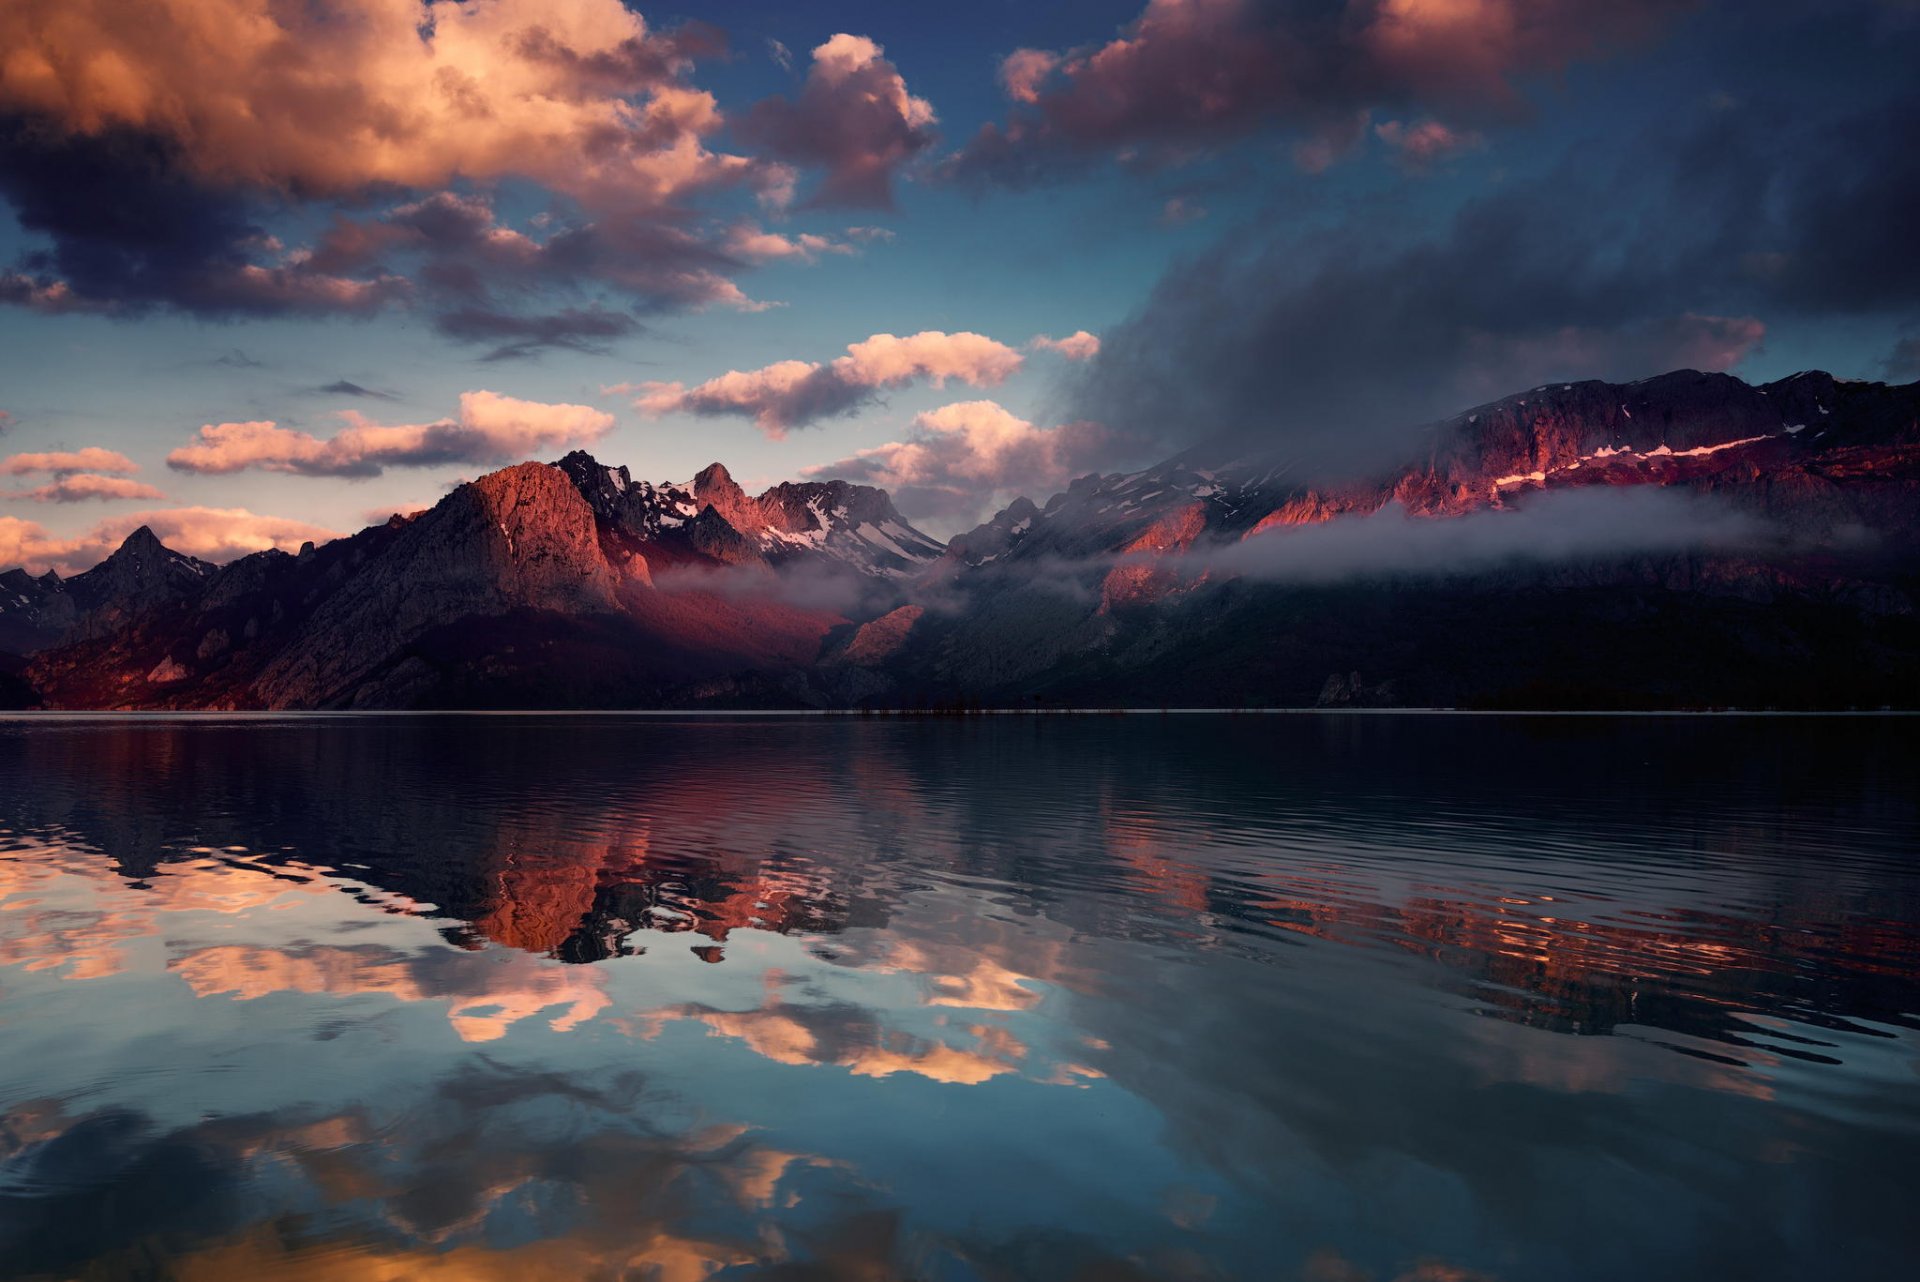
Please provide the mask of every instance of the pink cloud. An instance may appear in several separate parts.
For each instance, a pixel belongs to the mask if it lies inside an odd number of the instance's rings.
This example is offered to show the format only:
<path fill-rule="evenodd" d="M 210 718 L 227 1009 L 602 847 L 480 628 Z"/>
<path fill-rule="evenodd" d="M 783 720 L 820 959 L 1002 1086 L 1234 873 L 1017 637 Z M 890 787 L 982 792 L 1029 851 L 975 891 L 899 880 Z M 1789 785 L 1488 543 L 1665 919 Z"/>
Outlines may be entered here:
<path fill-rule="evenodd" d="M 0 493 L 0 497 L 31 502 L 70 503 L 92 500 L 108 501 L 141 499 L 148 500 L 164 499 L 165 495 L 154 486 L 122 476 L 107 476 L 88 473 L 68 473 L 58 476 L 53 482 L 34 488 Z"/>
<path fill-rule="evenodd" d="M 843 478 L 887 489 L 905 514 L 962 528 L 1019 493 L 1051 493 L 1089 468 L 1112 447 L 1113 437 L 1096 423 L 1074 423 L 1043 429 L 989 400 L 953 403 L 916 416 L 903 439 L 867 449 L 838 461 L 804 469 L 807 476 Z"/>
<path fill-rule="evenodd" d="M 1578 58 L 1596 55 L 1615 45 L 1647 36 L 1686 4 L 1664 0 L 1368 0 L 1372 15 L 1360 32 L 1360 45 L 1384 75 L 1411 91 L 1450 101 L 1471 102 L 1510 95 L 1509 77 L 1517 71 L 1561 67 Z"/>
<path fill-rule="evenodd" d="M 1430 118 L 1408 123 L 1392 119 L 1375 126 L 1374 134 L 1395 152 L 1400 163 L 1409 170 L 1422 173 L 1438 162 L 1466 152 L 1483 149 L 1486 144 L 1484 137 L 1477 132 L 1456 130 L 1436 120 Z"/>
<path fill-rule="evenodd" d="M 1003 61 L 999 75 L 1013 110 L 1004 123 L 986 125 L 948 167 L 954 174 L 1020 185 L 1062 173 L 1063 161 L 1104 155 L 1138 163 L 1179 163 L 1221 143 L 1276 124 L 1306 131 L 1296 159 L 1313 173 L 1337 160 L 1358 134 L 1352 123 L 1371 106 L 1426 98 L 1485 109 L 1510 105 L 1513 75 L 1556 69 L 1650 32 L 1678 6 L 1669 0 L 1346 0 L 1345 13 L 1318 18 L 1305 7 L 1252 0 L 1150 0 L 1134 22 L 1111 40 L 1062 51 L 1020 48 Z"/>
<path fill-rule="evenodd" d="M 722 244 L 725 251 L 748 262 L 756 263 L 787 260 L 814 262 L 823 254 L 851 255 L 857 252 L 854 246 L 824 235 L 805 233 L 790 235 L 769 231 L 750 223 L 742 223 L 730 228 Z"/>
<path fill-rule="evenodd" d="M 99 447 L 86 447 L 76 451 L 15 454 L 0 462 L 0 474 L 21 475 L 37 472 L 60 473 L 86 472 L 127 474 L 139 471 L 139 466 L 123 454 Z"/>
<path fill-rule="evenodd" d="M 339 414 L 348 426 L 326 440 L 264 420 L 203 425 L 194 442 L 168 454 L 167 465 L 179 471 L 220 474 L 256 470 L 319 476 L 375 477 L 388 467 L 424 467 L 458 463 L 480 464 L 520 460 L 537 453 L 592 442 L 613 428 L 613 416 L 588 406 L 525 401 L 482 390 L 461 394 L 459 417 L 426 424 L 380 425 L 353 410 Z"/>
<path fill-rule="evenodd" d="M 778 440 L 790 429 L 827 417 L 850 412 L 885 390 L 925 379 L 938 388 L 952 378 L 976 387 L 997 386 L 1020 368 L 1024 360 L 1017 350 L 977 333 L 926 331 L 905 337 L 882 333 L 848 346 L 848 354 L 825 364 L 788 359 L 753 371 L 731 371 L 689 389 L 680 382 L 647 382 L 635 406 L 651 416 L 679 412 L 703 416 L 737 415 L 751 418 L 764 433 Z"/>
<path fill-rule="evenodd" d="M 738 125 L 740 136 L 764 146 L 777 158 L 823 168 L 825 173 L 809 204 L 893 207 L 892 182 L 900 168 L 932 144 L 937 116 L 930 102 L 912 95 L 899 71 L 884 56 L 883 48 L 867 37 L 840 33 L 814 49 L 808 76 L 796 99 L 775 96 L 756 105 Z"/>
<path fill-rule="evenodd" d="M 1067 359 L 1075 361 L 1088 361 L 1098 354 L 1100 347 L 1100 339 L 1088 331 L 1080 330 L 1061 339 L 1056 339 L 1043 335 L 1035 337 L 1029 344 L 1033 349 L 1053 352 Z"/>
<path fill-rule="evenodd" d="M 1060 55 L 1050 51 L 1022 47 L 1004 58 L 1001 67 L 1001 80 L 1007 96 L 1015 102 L 1032 104 L 1039 101 L 1041 85 L 1059 67 L 1062 60 Z"/>
<path fill-rule="evenodd" d="M 145 525 L 171 549 L 208 561 L 223 562 L 273 547 L 292 552 L 307 540 L 318 543 L 339 537 L 338 532 L 320 526 L 236 508 L 189 507 L 138 512 L 111 518 L 74 538 L 56 538 L 35 522 L 0 515 L 0 565 L 20 565 L 37 574 L 51 568 L 68 574 L 87 570 L 110 554 L 135 530 Z"/>

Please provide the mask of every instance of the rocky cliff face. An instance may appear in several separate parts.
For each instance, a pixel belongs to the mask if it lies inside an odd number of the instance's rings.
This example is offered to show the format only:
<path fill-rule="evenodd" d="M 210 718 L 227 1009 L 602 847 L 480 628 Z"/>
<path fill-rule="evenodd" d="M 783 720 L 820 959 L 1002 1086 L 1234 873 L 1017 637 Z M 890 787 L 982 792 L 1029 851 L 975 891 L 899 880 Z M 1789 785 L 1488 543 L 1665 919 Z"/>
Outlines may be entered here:
<path fill-rule="evenodd" d="M 557 464 L 592 506 L 613 556 L 640 556 L 651 569 L 688 564 L 842 567 L 877 578 L 910 578 L 942 555 L 943 545 L 912 527 L 895 509 L 884 491 L 841 481 L 782 483 L 757 496 L 748 496 L 722 464 L 714 463 L 685 484 L 636 482 L 626 468 L 606 467 L 584 452 L 574 452 Z"/>
<path fill-rule="evenodd" d="M 1574 706 L 1920 706 L 1920 387 L 1849 383 L 1813 373 L 1756 388 L 1726 376 L 1683 372 L 1632 384 L 1564 383 L 1493 401 L 1423 430 L 1404 467 L 1332 483 L 1295 476 L 1283 457 L 1203 446 L 1142 472 L 1083 477 L 1042 505 L 1023 499 L 944 548 L 903 521 L 884 492 L 841 482 L 789 483 L 749 496 L 718 463 L 683 484 L 650 484 L 583 454 L 509 468 L 462 487 L 430 511 L 290 556 L 271 551 L 217 569 L 167 551 L 145 530 L 84 576 L 0 574 L 0 641 L 33 657 L 0 666 L 0 696 L 63 707 L 834 706 L 977 703 Z M 1348 572 L 1290 584 L 1247 579 L 1222 553 L 1369 516 L 1403 522 L 1409 539 L 1458 517 L 1526 510 L 1554 492 L 1594 487 L 1683 489 L 1764 523 L 1773 540 L 1760 550 L 1678 548 L 1372 577 Z"/>

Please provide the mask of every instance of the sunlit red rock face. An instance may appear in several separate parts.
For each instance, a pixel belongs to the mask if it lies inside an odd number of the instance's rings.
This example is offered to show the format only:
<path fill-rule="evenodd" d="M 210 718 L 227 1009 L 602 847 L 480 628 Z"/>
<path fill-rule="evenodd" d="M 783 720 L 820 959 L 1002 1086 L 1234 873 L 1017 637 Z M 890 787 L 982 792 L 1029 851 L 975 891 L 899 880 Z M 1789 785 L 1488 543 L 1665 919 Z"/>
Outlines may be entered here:
<path fill-rule="evenodd" d="M 8 701 L 86 708 L 1020 705 L 1031 703 L 1282 705 L 1337 703 L 1505 706 L 1919 706 L 1920 385 L 1853 384 L 1812 372 L 1757 388 L 1729 376 L 1683 371 L 1628 385 L 1591 381 L 1544 386 L 1475 408 L 1417 433 L 1403 465 L 1320 480 L 1282 453 L 1216 442 L 1137 473 L 1084 476 L 1041 506 L 1023 498 L 944 548 L 906 523 L 883 491 L 838 481 L 780 485 L 752 497 L 716 462 L 686 483 L 652 484 L 576 451 L 554 465 L 519 464 L 462 487 L 433 509 L 291 557 L 268 551 L 217 569 L 170 554 L 148 535 L 71 583 L 10 573 L 0 584 L 0 640 L 35 657 L 0 668 Z M 1458 520 L 1540 511 L 1580 491 L 1669 493 L 1743 525 L 1748 543 L 1613 548 L 1604 539 L 1524 563 L 1417 553 L 1423 539 L 1444 550 Z M 1371 520 L 1409 554 L 1400 562 L 1302 564 L 1279 576 L 1232 553 L 1285 551 L 1298 531 L 1350 532 Z"/>

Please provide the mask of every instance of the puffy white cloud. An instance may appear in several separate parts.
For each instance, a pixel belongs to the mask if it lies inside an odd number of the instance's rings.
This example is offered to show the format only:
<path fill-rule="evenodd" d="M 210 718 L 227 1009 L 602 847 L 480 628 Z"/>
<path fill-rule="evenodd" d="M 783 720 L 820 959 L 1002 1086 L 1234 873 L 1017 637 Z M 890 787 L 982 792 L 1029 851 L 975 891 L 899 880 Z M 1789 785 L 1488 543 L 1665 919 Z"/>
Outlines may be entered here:
<path fill-rule="evenodd" d="M 884 391 L 924 379 L 939 387 L 952 378 L 976 387 L 997 386 L 1022 366 L 1023 358 L 1017 350 L 977 333 L 926 331 L 905 337 L 881 333 L 849 346 L 846 355 L 825 364 L 789 359 L 751 371 L 731 371 L 690 388 L 679 382 L 647 382 L 635 406 L 651 415 L 683 412 L 703 416 L 750 416 L 769 437 L 782 438 L 789 429 L 853 410 Z"/>
<path fill-rule="evenodd" d="M 961 527 L 1020 493 L 1045 496 L 1089 469 L 1114 445 L 1112 435 L 1096 424 L 1083 422 L 1042 429 L 988 399 L 950 404 L 915 416 L 904 439 L 865 449 L 845 459 L 805 469 L 808 476 L 842 478 L 887 489 L 906 516 Z"/>
<path fill-rule="evenodd" d="M 377 476 L 387 467 L 423 467 L 457 463 L 480 464 L 520 460 L 537 453 L 588 443 L 605 434 L 614 425 L 611 414 L 587 406 L 526 401 L 483 390 L 461 394 L 459 417 L 426 424 L 380 425 L 354 410 L 339 414 L 348 426 L 326 440 L 264 420 L 203 425 L 194 442 L 168 454 L 168 467 L 193 473 L 232 473 L 249 469 L 319 476 Z"/>

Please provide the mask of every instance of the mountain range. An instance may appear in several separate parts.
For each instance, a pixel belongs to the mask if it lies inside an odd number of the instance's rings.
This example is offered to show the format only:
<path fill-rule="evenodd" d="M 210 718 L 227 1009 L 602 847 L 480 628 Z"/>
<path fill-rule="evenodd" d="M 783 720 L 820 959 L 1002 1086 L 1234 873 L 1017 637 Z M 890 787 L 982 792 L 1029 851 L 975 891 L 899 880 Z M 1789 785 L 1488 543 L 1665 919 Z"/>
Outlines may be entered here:
<path fill-rule="evenodd" d="M 1394 466 L 1347 470 L 1337 484 L 1278 450 L 1224 437 L 1137 472 L 1085 476 L 1040 504 L 1024 498 L 944 545 L 903 519 L 884 490 L 839 481 L 787 483 L 750 497 L 717 462 L 684 484 L 653 484 L 577 451 L 551 464 L 519 463 L 460 486 L 432 508 L 296 554 L 267 550 L 218 567 L 168 550 L 145 528 L 83 575 L 0 573 L 0 692 L 13 706 L 90 709 L 291 709 L 532 707 L 799 708 L 1450 706 L 1487 708 L 1920 707 L 1920 384 L 1888 386 L 1809 372 L 1757 387 L 1726 375 L 1681 371 L 1625 385 L 1593 380 L 1531 388 L 1420 429 Z"/>

